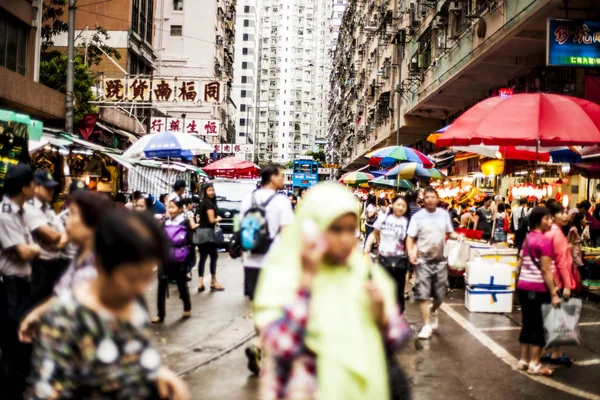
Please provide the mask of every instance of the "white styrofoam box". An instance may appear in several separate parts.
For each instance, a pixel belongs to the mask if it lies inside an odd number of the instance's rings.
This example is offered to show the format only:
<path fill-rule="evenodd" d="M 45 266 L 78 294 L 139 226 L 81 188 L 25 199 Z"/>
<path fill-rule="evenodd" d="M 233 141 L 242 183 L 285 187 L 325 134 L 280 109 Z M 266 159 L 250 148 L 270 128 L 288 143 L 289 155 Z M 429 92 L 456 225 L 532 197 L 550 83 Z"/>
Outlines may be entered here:
<path fill-rule="evenodd" d="M 475 289 L 467 286 L 465 292 L 465 306 L 469 312 L 498 313 L 508 313 L 512 312 L 513 300 L 513 290 L 497 290 Z"/>
<path fill-rule="evenodd" d="M 493 262 L 484 258 L 479 257 L 471 260 L 467 265 L 466 276 L 465 280 L 466 284 L 471 286 L 476 285 L 491 285 L 509 287 L 513 285 L 514 281 L 513 275 L 516 268 L 508 264 Z"/>
<path fill-rule="evenodd" d="M 471 246 L 470 259 L 472 260 L 479 257 L 501 263 L 510 264 L 508 265 L 516 266 L 517 262 L 517 258 L 518 252 L 516 249 L 502 248 L 486 247 L 488 248 L 473 246 Z"/>

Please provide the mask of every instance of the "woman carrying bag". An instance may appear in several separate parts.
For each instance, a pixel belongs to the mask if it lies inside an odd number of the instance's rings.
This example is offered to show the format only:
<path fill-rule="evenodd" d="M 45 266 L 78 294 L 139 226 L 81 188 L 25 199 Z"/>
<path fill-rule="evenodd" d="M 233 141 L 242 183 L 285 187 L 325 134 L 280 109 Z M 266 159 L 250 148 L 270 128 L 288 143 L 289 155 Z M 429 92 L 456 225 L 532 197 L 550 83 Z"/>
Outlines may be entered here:
<path fill-rule="evenodd" d="M 268 256 L 261 274 L 255 301 L 255 323 L 260 332 L 265 356 L 261 373 L 261 399 L 297 399 L 358 400 L 368 399 L 389 400 L 393 394 L 396 399 L 398 377 L 389 380 L 388 360 L 393 360 L 393 352 L 409 338 L 410 328 L 400 313 L 396 300 L 394 283 L 380 266 L 371 264 L 357 248 L 356 225 L 358 217 L 355 199 L 347 189 L 339 184 L 325 183 L 312 188 L 298 207 L 296 223 L 285 229 Z"/>
<path fill-rule="evenodd" d="M 409 211 L 408 204 L 405 198 L 401 196 L 397 196 L 392 202 L 392 209 L 387 213 L 381 214 L 373 226 L 374 230 L 367 240 L 364 252 L 366 256 L 370 255 L 374 242 L 379 243 L 379 253 L 378 262 L 390 275 L 396 283 L 397 295 L 397 301 L 402 313 L 404 310 L 405 299 L 408 295 L 408 291 L 402 292 L 405 288 L 406 276 L 408 269 L 408 259 L 405 244 L 409 220 Z"/>
<path fill-rule="evenodd" d="M 199 226 L 195 231 L 193 243 L 198 246 L 200 257 L 198 268 L 199 277 L 198 292 L 202 292 L 205 290 L 204 281 L 205 263 L 210 256 L 210 264 L 211 282 L 210 287 L 211 291 L 223 291 L 225 288 L 218 282 L 216 277 L 218 253 L 217 244 L 217 239 L 214 231 L 218 229 L 217 224 L 222 220 L 218 214 L 219 210 L 217 205 L 215 189 L 212 183 L 207 183 L 203 189 L 203 199 L 200 204 L 197 216 Z"/>

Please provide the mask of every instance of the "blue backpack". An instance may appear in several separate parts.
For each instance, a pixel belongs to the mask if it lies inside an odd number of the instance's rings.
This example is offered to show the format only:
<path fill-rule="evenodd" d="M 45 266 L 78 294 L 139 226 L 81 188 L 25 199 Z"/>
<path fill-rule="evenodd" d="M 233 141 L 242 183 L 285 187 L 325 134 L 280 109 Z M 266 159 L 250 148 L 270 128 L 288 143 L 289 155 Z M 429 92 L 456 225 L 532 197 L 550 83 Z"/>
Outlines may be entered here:
<path fill-rule="evenodd" d="M 252 204 L 249 210 L 244 214 L 240 229 L 240 243 L 241 247 L 244 251 L 248 251 L 254 254 L 266 254 L 272 242 L 266 217 L 266 206 L 278 195 L 275 194 L 268 198 L 265 203 L 261 205 L 256 202 L 256 193 L 252 194 Z"/>
<path fill-rule="evenodd" d="M 165 225 L 165 232 L 170 241 L 172 246 L 171 251 L 171 257 L 169 261 L 178 263 L 186 261 L 189 254 L 188 237 L 188 232 L 186 226 L 182 224 L 176 225 Z"/>

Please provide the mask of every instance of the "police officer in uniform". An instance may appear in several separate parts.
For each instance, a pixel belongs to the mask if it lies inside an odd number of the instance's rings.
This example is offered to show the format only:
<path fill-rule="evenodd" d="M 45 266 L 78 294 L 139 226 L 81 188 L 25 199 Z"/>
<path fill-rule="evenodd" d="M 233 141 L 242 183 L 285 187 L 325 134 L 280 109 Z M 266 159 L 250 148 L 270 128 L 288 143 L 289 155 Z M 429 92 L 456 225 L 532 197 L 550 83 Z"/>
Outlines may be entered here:
<path fill-rule="evenodd" d="M 30 285 L 29 280 L 31 272 L 30 262 L 34 260 L 40 255 L 41 249 L 32 239 L 24 218 L 24 204 L 33 198 L 35 190 L 32 170 L 28 165 L 18 164 L 9 168 L 5 178 L 3 199 L 0 203 L 0 399 L 21 399 L 24 390 L 30 356 L 30 346 L 19 343 L 18 334 L 19 322 L 26 314 L 30 306 Z"/>
<path fill-rule="evenodd" d="M 52 208 L 51 204 L 53 197 L 54 189 L 59 185 L 48 171 L 40 170 L 34 173 L 35 197 L 24 205 L 25 212 L 24 217 L 27 225 L 35 241 L 42 248 L 40 257 L 32 263 L 31 289 L 32 293 L 32 302 L 34 306 L 46 300 L 52 293 L 54 286 L 68 265 L 68 261 L 61 256 L 60 249 L 65 247 L 68 241 L 64 226 Z"/>

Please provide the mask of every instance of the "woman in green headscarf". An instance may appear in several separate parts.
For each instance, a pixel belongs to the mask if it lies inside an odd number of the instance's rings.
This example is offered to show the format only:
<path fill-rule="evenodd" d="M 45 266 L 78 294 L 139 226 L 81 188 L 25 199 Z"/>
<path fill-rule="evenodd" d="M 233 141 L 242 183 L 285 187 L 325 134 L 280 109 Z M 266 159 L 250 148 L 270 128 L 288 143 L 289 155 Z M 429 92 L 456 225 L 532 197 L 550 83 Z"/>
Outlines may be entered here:
<path fill-rule="evenodd" d="M 396 305 L 394 284 L 378 265 L 371 265 L 357 246 L 356 225 L 358 217 L 356 199 L 344 186 L 334 183 L 325 183 L 317 186 L 307 192 L 303 201 L 296 210 L 296 223 L 285 230 L 270 252 L 260 278 L 255 303 L 255 322 L 260 332 L 265 356 L 261 378 L 262 399 L 386 400 L 390 398 L 386 354 L 391 353 L 407 340 L 410 330 Z"/>

